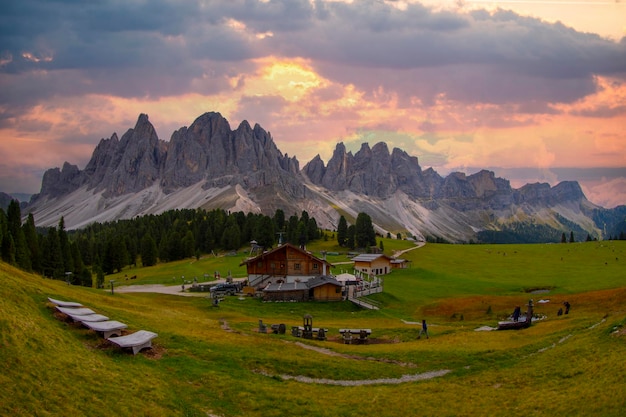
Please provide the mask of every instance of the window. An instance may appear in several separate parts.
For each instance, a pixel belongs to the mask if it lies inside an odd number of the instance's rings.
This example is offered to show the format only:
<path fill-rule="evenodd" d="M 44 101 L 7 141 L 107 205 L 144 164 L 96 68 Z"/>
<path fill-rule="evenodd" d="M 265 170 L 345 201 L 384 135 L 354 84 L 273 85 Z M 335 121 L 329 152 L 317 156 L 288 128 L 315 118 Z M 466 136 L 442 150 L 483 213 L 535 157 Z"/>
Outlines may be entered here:
<path fill-rule="evenodd" d="M 294 265 L 294 269 L 296 270 L 300 270 L 300 263 L 295 263 Z"/>
<path fill-rule="evenodd" d="M 316 270 L 320 269 L 317 267 L 320 266 L 316 263 L 313 264 L 313 269 Z"/>

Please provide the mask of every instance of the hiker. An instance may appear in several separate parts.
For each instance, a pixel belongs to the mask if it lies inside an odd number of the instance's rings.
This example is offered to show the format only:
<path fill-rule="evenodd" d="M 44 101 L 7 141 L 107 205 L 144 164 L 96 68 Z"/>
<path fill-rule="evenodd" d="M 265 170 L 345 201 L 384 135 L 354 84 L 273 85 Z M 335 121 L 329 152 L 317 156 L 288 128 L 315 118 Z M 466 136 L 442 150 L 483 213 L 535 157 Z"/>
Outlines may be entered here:
<path fill-rule="evenodd" d="M 425 334 L 427 339 L 429 338 L 426 320 L 422 320 L 422 327 L 419 333 L 418 338 L 419 339 L 421 338 L 422 334 Z"/>
<path fill-rule="evenodd" d="M 518 322 L 521 313 L 521 309 L 520 306 L 516 306 L 513 313 L 513 318 L 514 322 Z"/>
<path fill-rule="evenodd" d="M 563 309 L 561 308 L 560 307 L 557 313 L 557 316 L 559 316 L 563 315 Z"/>
<path fill-rule="evenodd" d="M 566 301 L 563 303 L 565 307 L 565 312 L 563 313 L 568 314 L 569 312 L 569 310 L 571 306 L 569 302 L 567 301 Z"/>

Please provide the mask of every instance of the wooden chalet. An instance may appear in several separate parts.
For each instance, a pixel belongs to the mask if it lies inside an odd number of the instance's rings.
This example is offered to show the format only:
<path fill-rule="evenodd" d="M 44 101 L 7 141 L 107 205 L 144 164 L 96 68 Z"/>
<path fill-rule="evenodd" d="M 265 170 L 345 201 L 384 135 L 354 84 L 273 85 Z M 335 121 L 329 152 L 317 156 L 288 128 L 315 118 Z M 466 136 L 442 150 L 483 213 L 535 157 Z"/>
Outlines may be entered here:
<path fill-rule="evenodd" d="M 392 264 L 393 258 L 383 254 L 361 254 L 351 259 L 354 261 L 354 269 L 363 273 L 374 275 L 384 275 L 390 273 L 392 269 Z"/>
<path fill-rule="evenodd" d="M 271 284 L 284 284 L 305 283 L 315 277 L 324 276 L 330 273 L 331 264 L 325 260 L 316 257 L 307 251 L 289 243 L 286 243 L 276 248 L 246 260 L 239 265 L 241 266 L 246 265 L 247 269 L 248 279 L 249 286 L 259 289 L 265 288 Z"/>

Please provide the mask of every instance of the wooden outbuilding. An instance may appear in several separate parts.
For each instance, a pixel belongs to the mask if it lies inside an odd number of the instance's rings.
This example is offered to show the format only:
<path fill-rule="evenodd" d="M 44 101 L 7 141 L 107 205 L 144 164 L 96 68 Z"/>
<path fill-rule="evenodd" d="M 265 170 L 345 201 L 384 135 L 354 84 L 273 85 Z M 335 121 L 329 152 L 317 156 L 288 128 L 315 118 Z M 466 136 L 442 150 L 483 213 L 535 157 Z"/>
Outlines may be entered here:
<path fill-rule="evenodd" d="M 315 277 L 306 282 L 309 289 L 309 296 L 316 301 L 339 301 L 343 300 L 343 296 L 342 292 L 343 286 L 341 282 L 330 276 L 323 275 L 321 276 Z"/>
<path fill-rule="evenodd" d="M 284 283 L 286 282 L 268 284 L 266 287 L 262 289 L 263 297 L 264 301 L 343 301 L 343 287 L 341 283 L 331 276 L 318 276 L 310 279 L 306 282 L 300 282 Z"/>

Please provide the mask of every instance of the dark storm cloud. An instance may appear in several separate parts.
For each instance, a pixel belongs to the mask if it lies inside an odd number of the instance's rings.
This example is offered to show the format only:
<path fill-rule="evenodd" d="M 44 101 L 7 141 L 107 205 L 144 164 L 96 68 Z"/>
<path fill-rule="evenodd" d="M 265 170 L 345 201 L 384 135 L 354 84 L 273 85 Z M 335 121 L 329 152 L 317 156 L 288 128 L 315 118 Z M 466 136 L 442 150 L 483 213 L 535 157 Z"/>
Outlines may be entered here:
<path fill-rule="evenodd" d="M 133 97 L 178 95 L 194 90 L 192 79 L 207 78 L 207 67 L 222 62 L 237 64 L 262 56 L 307 57 L 320 73 L 331 80 L 354 84 L 367 93 L 382 87 L 387 91 L 397 91 L 401 102 L 407 103 L 415 96 L 427 104 L 440 94 L 462 102 L 533 103 L 537 109 L 545 103 L 572 102 L 597 90 L 593 75 L 612 75 L 622 77 L 626 72 L 626 39 L 616 43 L 592 34 L 581 33 L 558 23 L 552 24 L 506 11 L 491 13 L 479 11 L 468 14 L 432 10 L 419 4 L 411 4 L 403 11 L 379 1 L 365 0 L 349 4 L 302 0 L 276 0 L 265 2 L 250 0 L 191 2 L 165 1 L 105 1 L 99 2 L 28 0 L 10 0 L 0 17 L 0 73 L 11 75 L 30 74 L 41 70 L 58 73 L 55 77 L 63 89 L 41 82 L 41 88 L 13 87 L 0 95 L 1 103 L 22 99 L 20 94 L 27 92 L 34 100 L 55 94 L 76 95 L 92 92 Z M 227 68 L 218 66 L 209 76 L 215 78 L 205 86 L 207 94 L 227 87 L 225 80 Z M 12 77 L 11 82 L 29 82 L 38 77 Z M 233 20 L 245 24 L 243 29 L 230 24 Z M 254 35 L 269 33 L 273 35 L 262 39 Z"/>

